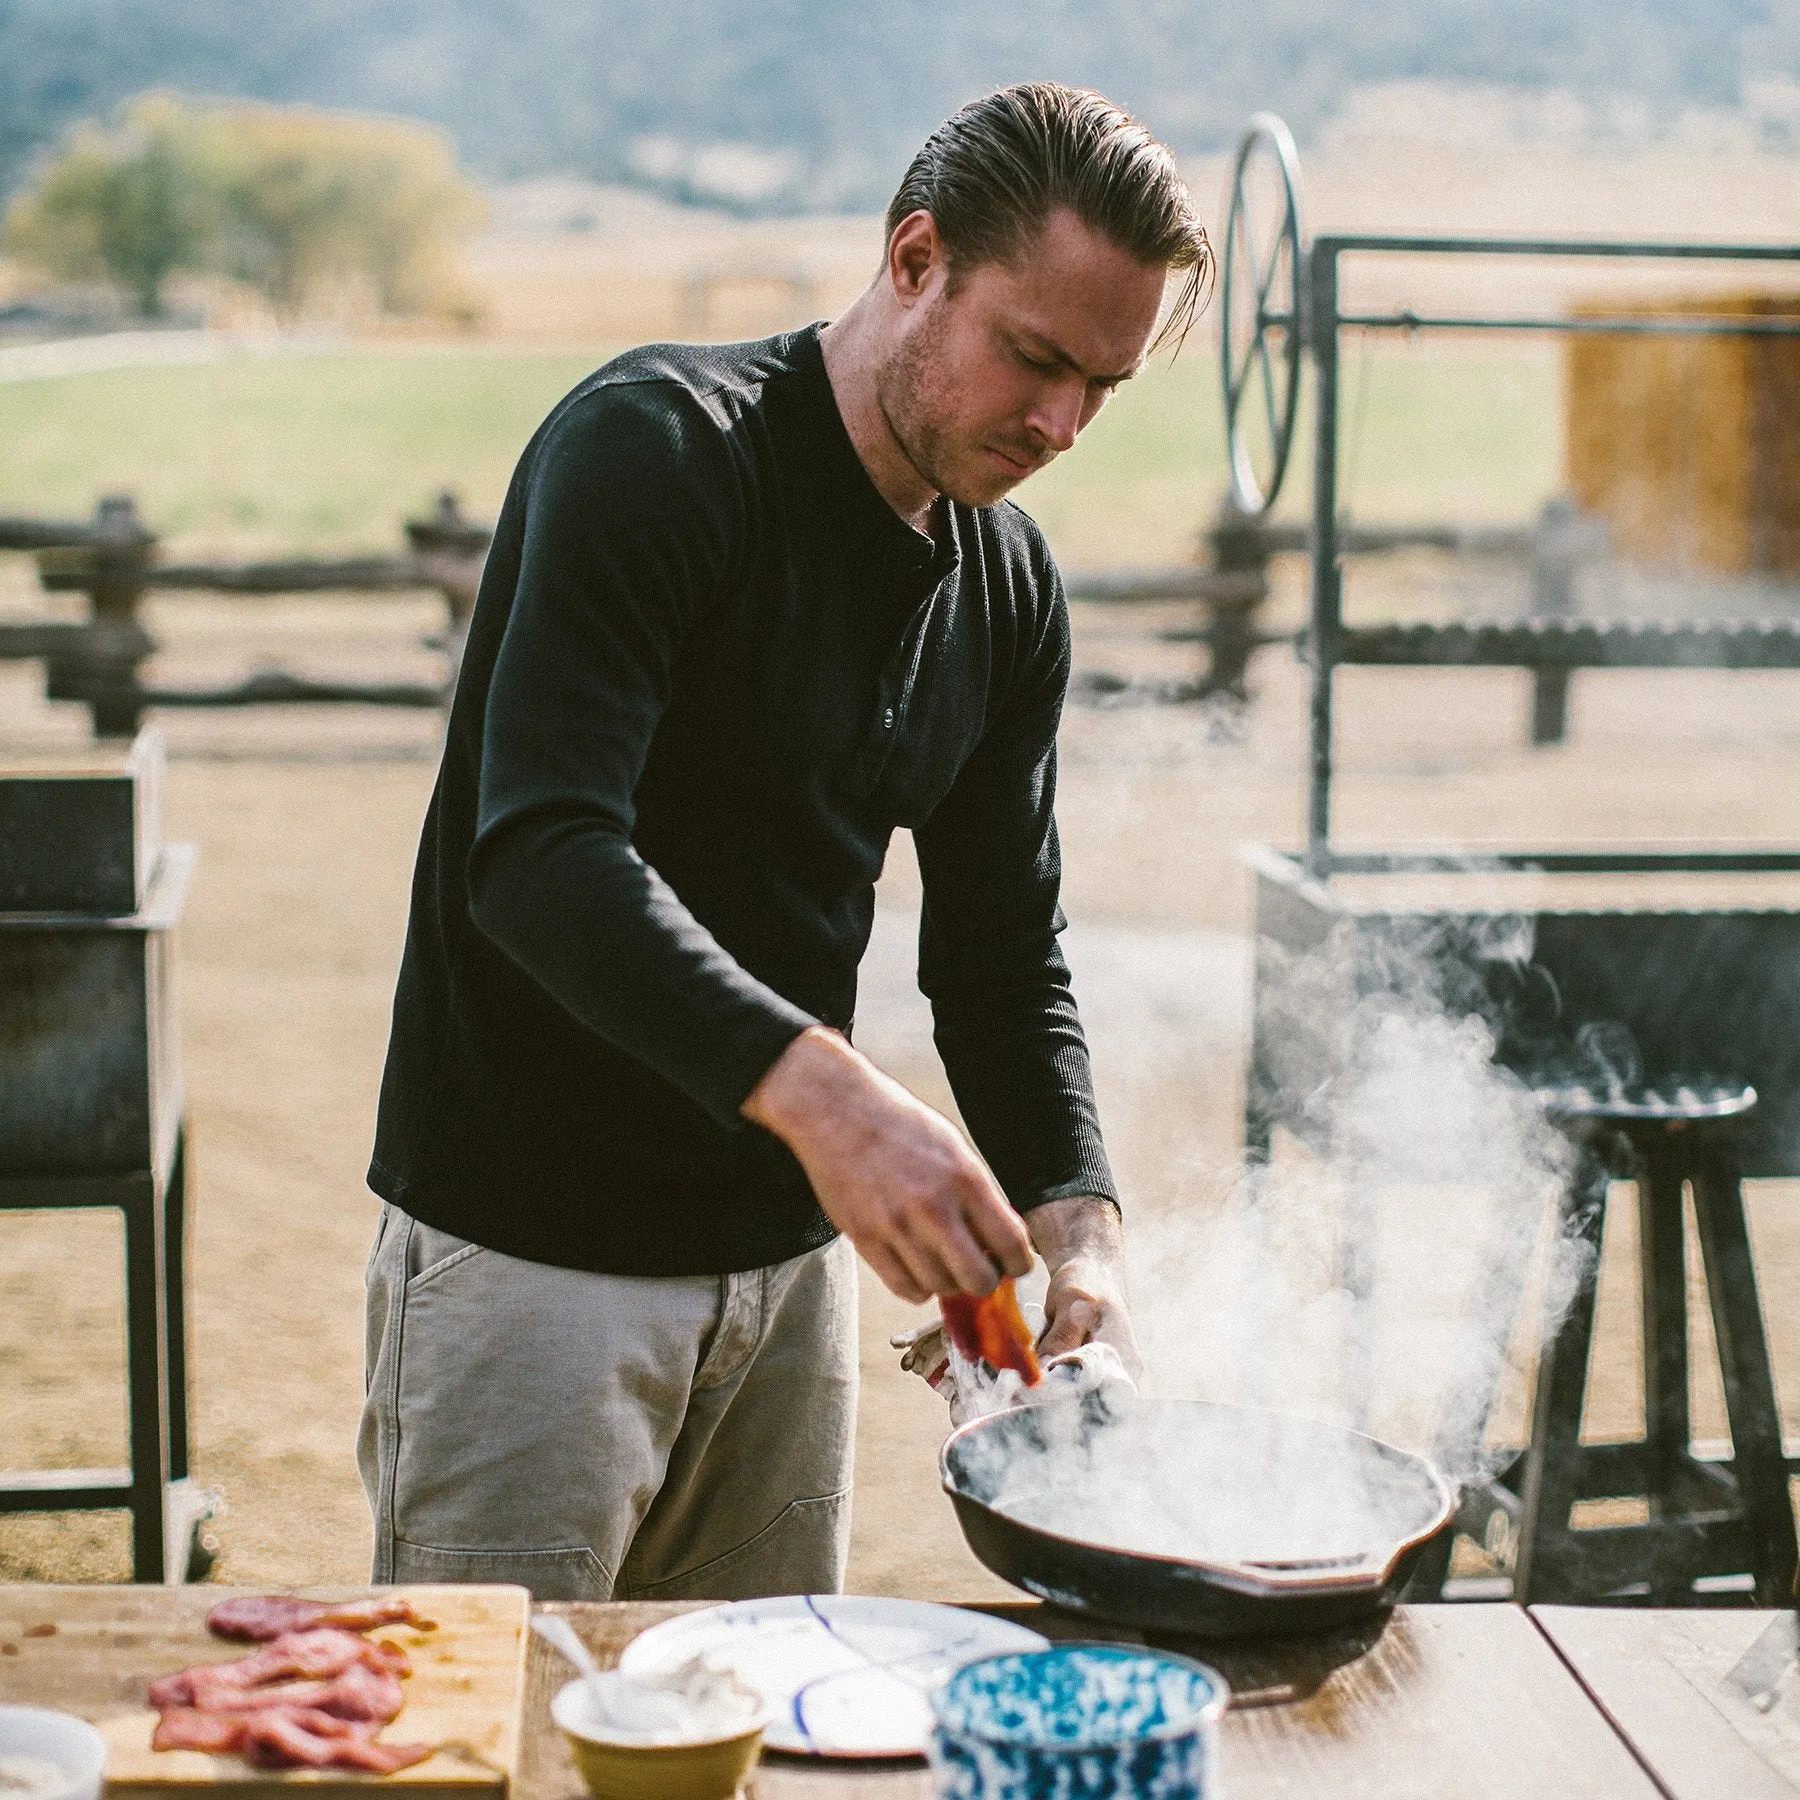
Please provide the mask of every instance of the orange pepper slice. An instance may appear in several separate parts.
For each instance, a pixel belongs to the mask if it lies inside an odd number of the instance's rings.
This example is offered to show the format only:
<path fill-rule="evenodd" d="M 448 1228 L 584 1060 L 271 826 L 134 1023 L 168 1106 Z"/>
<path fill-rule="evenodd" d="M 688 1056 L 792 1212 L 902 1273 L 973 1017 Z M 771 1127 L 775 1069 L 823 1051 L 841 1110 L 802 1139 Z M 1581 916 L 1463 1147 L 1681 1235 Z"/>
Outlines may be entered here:
<path fill-rule="evenodd" d="M 947 1332 L 956 1346 L 968 1359 L 983 1361 L 996 1370 L 1011 1369 L 1022 1375 L 1026 1386 L 1036 1386 L 1042 1377 L 1030 1330 L 1021 1312 L 1013 1280 L 1007 1277 L 990 1295 L 954 1294 L 940 1297 L 940 1305 Z"/>

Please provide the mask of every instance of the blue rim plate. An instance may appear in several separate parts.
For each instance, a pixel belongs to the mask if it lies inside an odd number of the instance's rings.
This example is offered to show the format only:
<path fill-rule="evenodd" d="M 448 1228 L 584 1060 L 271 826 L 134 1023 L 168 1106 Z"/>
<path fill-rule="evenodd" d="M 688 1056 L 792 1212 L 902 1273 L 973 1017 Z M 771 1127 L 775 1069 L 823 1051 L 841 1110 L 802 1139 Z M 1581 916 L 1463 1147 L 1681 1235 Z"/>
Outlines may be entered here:
<path fill-rule="evenodd" d="M 772 1714 L 763 1739 L 767 1748 L 791 1754 L 836 1758 L 923 1756 L 933 1724 L 930 1694 L 964 1664 L 1001 1654 L 1048 1648 L 1048 1639 L 1018 1624 L 964 1608 L 903 1599 L 853 1596 L 786 1596 L 725 1604 L 673 1618 L 642 1633 L 626 1648 L 618 1666 L 629 1676 L 653 1675 L 698 1654 L 733 1670 L 768 1701 Z"/>

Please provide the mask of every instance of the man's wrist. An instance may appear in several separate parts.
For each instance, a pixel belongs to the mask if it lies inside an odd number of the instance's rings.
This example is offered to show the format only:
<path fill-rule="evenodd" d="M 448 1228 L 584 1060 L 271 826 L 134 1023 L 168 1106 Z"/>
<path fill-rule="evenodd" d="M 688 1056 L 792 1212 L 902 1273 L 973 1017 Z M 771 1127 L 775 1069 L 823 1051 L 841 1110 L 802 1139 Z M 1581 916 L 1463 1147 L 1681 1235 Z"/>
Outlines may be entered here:
<path fill-rule="evenodd" d="M 1085 1195 L 1044 1202 L 1023 1215 L 1034 1246 L 1051 1271 L 1079 1257 L 1090 1256 L 1109 1265 L 1122 1259 L 1124 1251 L 1122 1217 L 1117 1203 L 1105 1196 Z"/>

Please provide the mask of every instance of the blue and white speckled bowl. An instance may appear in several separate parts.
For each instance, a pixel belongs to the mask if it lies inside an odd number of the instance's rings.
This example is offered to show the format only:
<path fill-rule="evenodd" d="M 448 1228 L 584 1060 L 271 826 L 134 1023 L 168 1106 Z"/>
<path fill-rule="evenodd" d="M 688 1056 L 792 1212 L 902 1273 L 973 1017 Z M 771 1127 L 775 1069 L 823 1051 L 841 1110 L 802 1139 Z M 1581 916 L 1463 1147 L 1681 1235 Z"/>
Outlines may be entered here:
<path fill-rule="evenodd" d="M 1168 1653 L 1088 1643 L 996 1656 L 964 1666 L 931 1695 L 935 1724 L 928 1751 L 940 1795 L 955 1800 L 1217 1800 L 1217 1727 L 1229 1694 L 1223 1677 L 1202 1664 Z"/>

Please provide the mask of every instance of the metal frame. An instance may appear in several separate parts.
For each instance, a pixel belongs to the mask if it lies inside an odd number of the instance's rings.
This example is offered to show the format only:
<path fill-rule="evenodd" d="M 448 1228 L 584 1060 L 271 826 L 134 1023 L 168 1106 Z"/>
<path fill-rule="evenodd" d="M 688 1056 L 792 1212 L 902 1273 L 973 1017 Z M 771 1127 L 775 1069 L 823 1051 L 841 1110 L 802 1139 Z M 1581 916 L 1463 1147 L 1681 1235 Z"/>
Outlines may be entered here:
<path fill-rule="evenodd" d="M 1343 331 L 1514 331 L 1755 338 L 1800 336 L 1800 319 L 1482 316 L 1343 311 L 1340 264 L 1352 255 L 1541 257 L 1800 264 L 1800 244 L 1710 244 L 1356 234 L 1320 236 L 1306 248 L 1298 306 L 1266 326 L 1303 335 L 1316 375 L 1309 632 L 1310 730 L 1306 851 L 1299 858 L 1257 851 L 1258 936 L 1288 947 L 1312 945 L 1337 920 L 1376 940 L 1406 909 L 1362 916 L 1332 875 L 1465 873 L 1472 859 L 1440 850 L 1337 852 L 1330 846 L 1334 672 L 1339 663 L 1521 665 L 1533 668 L 1540 688 L 1577 666 L 1800 667 L 1800 633 L 1787 629 L 1597 627 L 1568 618 L 1444 629 L 1395 625 L 1346 632 L 1342 615 L 1342 557 L 1354 538 L 1338 517 L 1340 348 Z M 1655 1368 L 1646 1443 L 1577 1450 L 1590 1314 L 1580 1307 L 1540 1370 L 1531 1448 L 1501 1480 L 1471 1489 L 1460 1528 L 1480 1533 L 1497 1506 L 1529 1526 L 1517 1583 L 1525 1599 L 1568 1588 L 1574 1541 L 1563 1528 L 1577 1494 L 1648 1492 L 1655 1517 L 1648 1531 L 1578 1534 L 1582 1550 L 1653 1551 L 1651 1579 L 1660 1593 L 1691 1572 L 1693 1527 L 1719 1505 L 1716 1468 L 1688 1453 L 1685 1415 L 1658 1423 L 1658 1396 L 1686 1387 Z M 1760 1435 L 1754 1460 L 1765 1499 L 1800 1463 L 1778 1437 L 1742 1214 L 1703 1186 L 1698 1167 L 1693 1177 L 1703 1236 L 1731 1228 L 1738 1237 L 1704 1246 L 1716 1304 L 1731 1310 L 1731 1330 L 1720 1330 L 1722 1373 L 1735 1401 L 1746 1378 L 1759 1387 L 1754 1420 L 1733 1406 L 1733 1434 Z M 1669 913 L 1630 918 L 1630 946 L 1707 932 L 1693 991 L 1661 994 L 1673 1010 L 1653 1021 L 1661 1039 L 1706 1038 L 1693 1024 L 1721 1025 L 1717 997 L 1706 986 L 1725 929 L 1741 957 L 1763 954 L 1766 997 L 1777 1012 L 1792 996 L 1796 945 L 1779 955 L 1791 915 Z M 1481 868 L 1573 874 L 1800 872 L 1800 849 L 1686 849 L 1484 852 Z M 1570 1003 L 1618 1016 L 1592 944 L 1614 934 L 1618 915 L 1578 912 L 1541 919 L 1537 959 L 1594 978 Z M 1779 1054 L 1771 1061 L 1771 1102 L 1785 1104 L 1783 1128 L 1755 1147 L 1750 1173 L 1791 1172 L 1793 1075 Z M 1275 1116 L 1259 1089 L 1261 984 L 1246 1113 L 1246 1145 L 1252 1157 L 1266 1156 Z M 1765 1589 L 1792 1576 L 1791 1521 L 1778 1503 L 1764 1510 L 1784 1529 L 1781 1543 L 1756 1563 Z M 1685 1278 L 1654 1283 L 1645 1263 L 1646 1313 L 1670 1313 L 1685 1300 Z M 1721 1515 L 1720 1533 L 1745 1539 L 1757 1530 L 1747 1498 L 1740 1518 Z M 1674 1177 L 1674 1231 L 1661 1236 L 1679 1247 L 1681 1168 Z M 1646 1355 L 1672 1355 L 1647 1318 Z M 1674 1450 L 1681 1482 L 1664 1481 Z M 1724 1566 L 1741 1566 L 1738 1543 Z"/>
<path fill-rule="evenodd" d="M 11 855 L 5 910 L 0 910 L 0 981 L 36 998 L 9 1023 L 0 1046 L 0 1078 L 8 1102 L 0 1112 L 0 1214 L 117 1211 L 122 1219 L 128 1467 L 0 1470 L 0 1514 L 124 1509 L 130 1512 L 133 1579 L 154 1584 L 198 1578 L 211 1561 L 197 1529 L 213 1508 L 192 1481 L 188 1465 L 187 1136 L 175 1018 L 170 935 L 179 922 L 197 852 L 192 844 L 163 842 L 159 815 L 164 756 L 157 732 L 141 733 L 118 774 L 9 778 L 1 834 Z"/>
<path fill-rule="evenodd" d="M 1800 320 L 1705 318 L 1549 318 L 1525 316 L 1428 316 L 1410 312 L 1345 314 L 1340 308 L 1340 262 L 1348 255 L 1520 256 L 1695 261 L 1800 263 L 1800 245 L 1668 243 L 1357 234 L 1320 236 L 1305 249 L 1300 321 L 1272 316 L 1269 323 L 1300 326 L 1317 378 L 1314 442 L 1314 485 L 1310 542 L 1312 567 L 1308 658 L 1311 669 L 1309 784 L 1305 870 L 1318 879 L 1348 869 L 1396 871 L 1445 866 L 1442 858 L 1421 859 L 1402 853 L 1353 859 L 1339 857 L 1330 847 L 1334 669 L 1347 658 L 1342 613 L 1341 546 L 1346 532 L 1337 515 L 1339 349 L 1343 330 L 1557 331 L 1724 337 L 1800 336 Z M 1535 855 L 1518 857 L 1510 866 L 1618 871 L 1623 865 L 1615 856 L 1590 856 L 1581 860 Z M 1671 656 L 1648 662 L 1624 646 L 1611 660 L 1617 666 L 1667 666 Z M 1716 870 L 1751 866 L 1694 855 L 1683 866 Z M 1781 860 L 1758 862 L 1758 868 L 1800 868 L 1800 852 Z M 1753 666 L 1793 666 L 1786 657 L 1758 658 Z"/>
<path fill-rule="evenodd" d="M 113 1175 L 0 1175 L 0 1212 L 117 1209 L 124 1217 L 129 1468 L 0 1472 L 0 1514 L 127 1509 L 131 1512 L 133 1579 L 141 1583 L 181 1582 L 194 1564 L 189 1540 L 195 1513 L 188 1469 L 188 1314 L 187 1310 L 185 1132 L 179 1129 L 166 1172 L 147 1169 Z"/>

